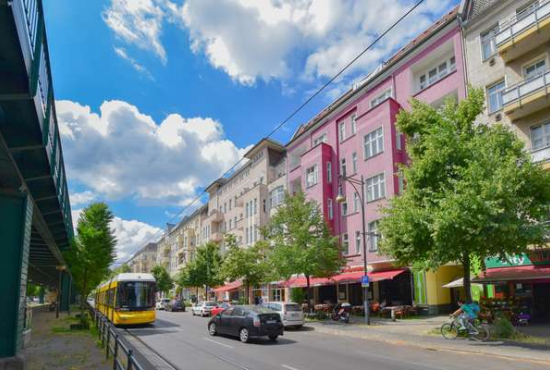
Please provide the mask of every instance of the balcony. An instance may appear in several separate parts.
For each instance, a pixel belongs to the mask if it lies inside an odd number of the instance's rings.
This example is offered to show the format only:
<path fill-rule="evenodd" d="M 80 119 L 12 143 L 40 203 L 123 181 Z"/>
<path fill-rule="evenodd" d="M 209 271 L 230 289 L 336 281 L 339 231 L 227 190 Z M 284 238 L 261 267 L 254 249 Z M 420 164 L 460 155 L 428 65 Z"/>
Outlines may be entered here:
<path fill-rule="evenodd" d="M 210 239 L 211 241 L 216 242 L 221 242 L 223 240 L 223 236 L 222 233 L 218 232 L 215 232 L 211 234 Z"/>
<path fill-rule="evenodd" d="M 207 222 L 218 223 L 224 222 L 223 221 L 224 218 L 223 213 L 222 214 L 219 210 L 213 209 L 215 210 L 211 210 L 207 219 Z"/>
<path fill-rule="evenodd" d="M 544 108 L 550 106 L 548 95 L 550 91 L 550 70 L 545 71 L 545 72 L 530 78 L 508 88 L 503 93 L 503 111 L 513 120 L 527 116 Z"/>
<path fill-rule="evenodd" d="M 516 16 L 501 25 L 499 30 L 495 37 L 498 52 L 505 62 L 510 61 L 543 44 L 547 42 L 550 37 L 550 0 L 543 0 L 531 10 Z"/>
<path fill-rule="evenodd" d="M 550 161 L 550 145 L 545 147 L 535 149 L 531 149 L 531 153 L 533 162 L 540 163 L 545 163 L 549 161 Z M 549 167 L 550 169 L 550 166 L 543 166 L 545 167 Z"/>

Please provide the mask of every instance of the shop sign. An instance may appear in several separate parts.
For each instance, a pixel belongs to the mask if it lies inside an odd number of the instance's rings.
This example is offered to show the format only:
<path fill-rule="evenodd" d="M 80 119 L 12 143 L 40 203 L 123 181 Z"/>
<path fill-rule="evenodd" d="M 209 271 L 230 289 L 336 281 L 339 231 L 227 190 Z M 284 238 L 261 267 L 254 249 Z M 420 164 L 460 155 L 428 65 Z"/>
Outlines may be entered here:
<path fill-rule="evenodd" d="M 487 258 L 485 262 L 487 268 L 511 267 L 514 266 L 542 265 L 550 264 L 550 249 L 539 249 L 537 250 L 533 250 L 526 253 L 521 254 L 517 255 L 508 255 L 506 259 L 501 259 L 497 257 Z"/>

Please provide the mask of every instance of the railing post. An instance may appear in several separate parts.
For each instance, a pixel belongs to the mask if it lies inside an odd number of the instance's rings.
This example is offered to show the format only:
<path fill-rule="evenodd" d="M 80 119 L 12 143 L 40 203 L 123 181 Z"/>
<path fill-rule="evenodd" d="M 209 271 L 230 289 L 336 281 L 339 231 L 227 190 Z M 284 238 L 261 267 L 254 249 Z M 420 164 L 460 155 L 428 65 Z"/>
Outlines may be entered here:
<path fill-rule="evenodd" d="M 41 3 L 42 2 L 38 1 L 36 10 L 37 14 L 37 23 L 35 39 L 34 50 L 32 51 L 33 57 L 31 68 L 31 72 L 29 84 L 30 95 L 33 97 L 36 95 L 38 87 L 39 75 L 41 60 L 40 56 L 42 51 L 44 33 L 45 29 L 43 13 Z"/>
<path fill-rule="evenodd" d="M 106 349 L 106 359 L 110 358 L 109 357 L 109 353 L 110 347 L 109 348 L 110 340 L 110 329 L 107 325 L 107 332 Z"/>
<path fill-rule="evenodd" d="M 119 339 L 118 338 L 118 334 L 115 334 L 115 341 L 113 355 L 113 370 L 118 370 L 117 364 L 118 352 L 118 343 Z"/>
<path fill-rule="evenodd" d="M 104 320 L 102 320 L 102 328 L 101 345 L 103 349 L 105 342 L 105 328 L 106 326 Z"/>
<path fill-rule="evenodd" d="M 127 370 L 132 370 L 133 368 L 133 352 L 130 348 L 128 351 L 127 360 Z"/>

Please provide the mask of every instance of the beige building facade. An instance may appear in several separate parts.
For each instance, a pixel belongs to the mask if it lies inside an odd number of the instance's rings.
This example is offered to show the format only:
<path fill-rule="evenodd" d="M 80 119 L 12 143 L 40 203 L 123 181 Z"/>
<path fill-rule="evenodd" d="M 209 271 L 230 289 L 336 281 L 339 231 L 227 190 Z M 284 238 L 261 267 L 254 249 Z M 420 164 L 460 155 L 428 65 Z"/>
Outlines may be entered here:
<path fill-rule="evenodd" d="M 150 273 L 152 269 L 156 263 L 157 251 L 157 243 L 148 243 L 147 245 L 134 254 L 128 262 L 129 267 L 131 268 L 131 272 L 136 273 Z"/>
<path fill-rule="evenodd" d="M 531 154 L 534 161 L 542 163 L 544 167 L 550 168 L 550 74 L 548 68 L 550 64 L 550 46 L 548 42 L 550 35 L 550 0 L 464 0 L 461 5 L 465 55 L 468 82 L 474 87 L 483 88 L 486 95 L 486 114 L 480 119 L 490 123 L 501 123 L 512 128 L 525 143 L 525 147 Z"/>

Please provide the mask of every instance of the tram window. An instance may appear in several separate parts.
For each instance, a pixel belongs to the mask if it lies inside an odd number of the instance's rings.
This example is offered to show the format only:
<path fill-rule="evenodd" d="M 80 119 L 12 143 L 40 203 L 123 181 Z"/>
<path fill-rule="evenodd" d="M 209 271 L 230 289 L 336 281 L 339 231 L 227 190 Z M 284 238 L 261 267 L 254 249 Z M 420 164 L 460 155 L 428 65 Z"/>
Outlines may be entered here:
<path fill-rule="evenodd" d="M 154 307 L 155 303 L 155 284 L 151 282 L 127 282 L 118 284 L 117 301 L 117 307 L 144 308 Z"/>

